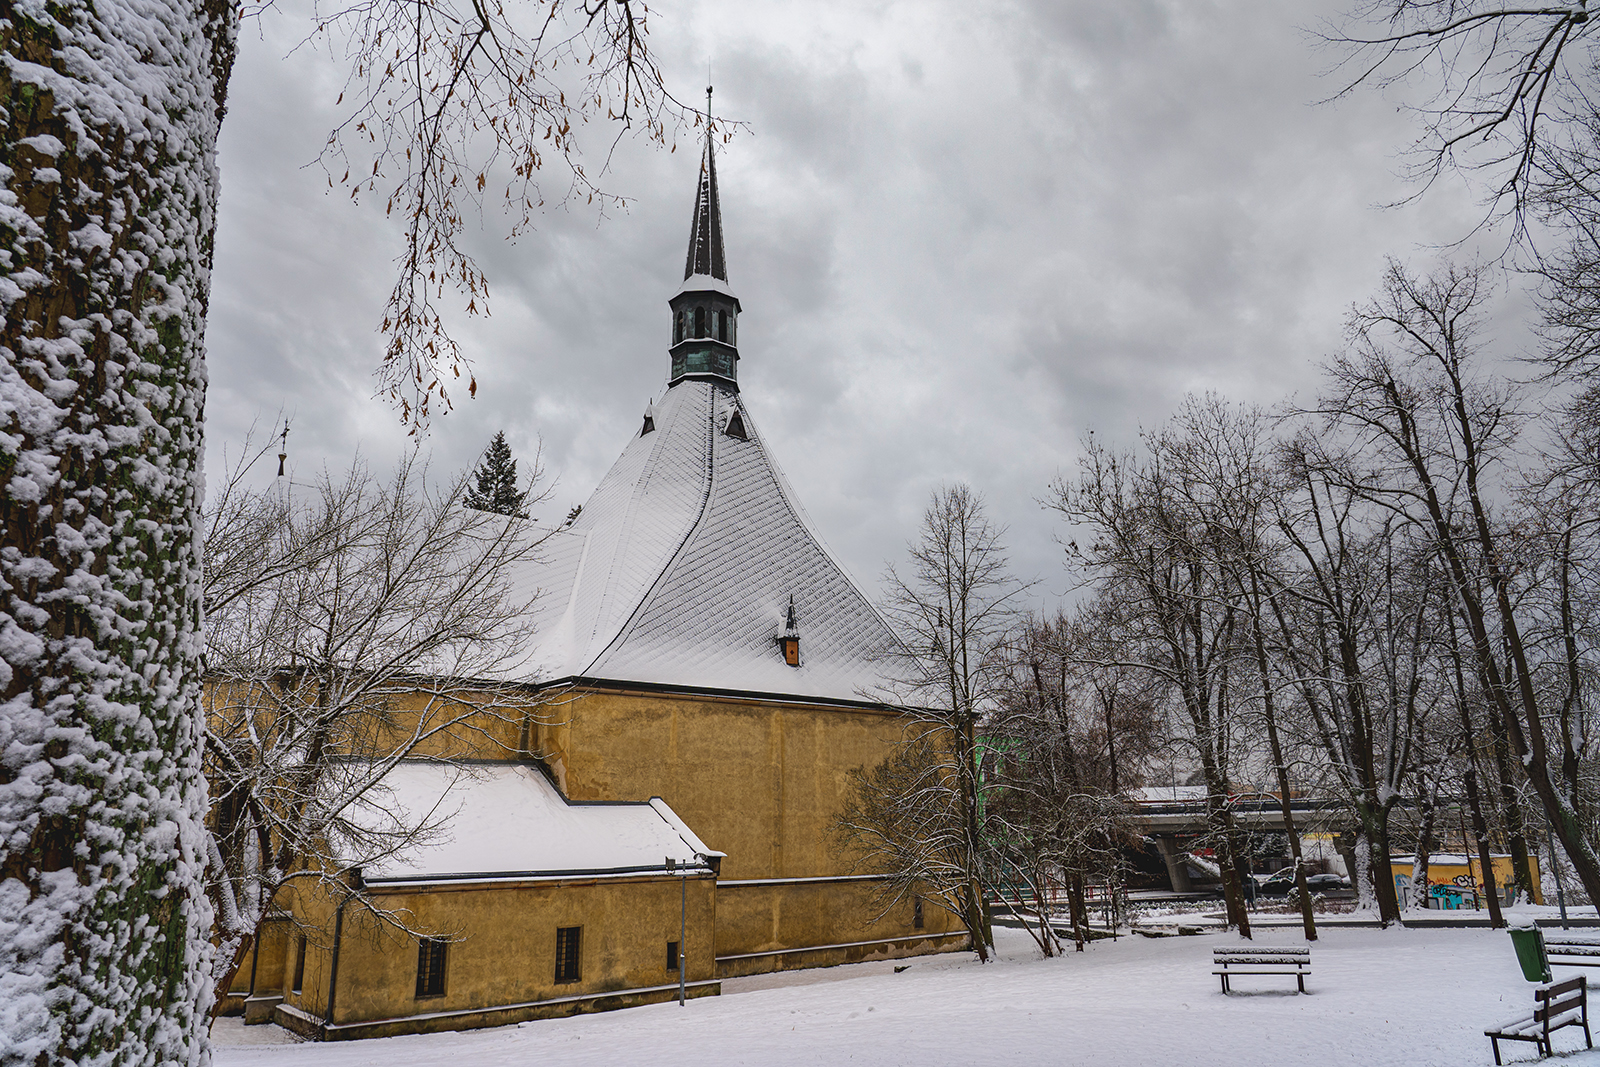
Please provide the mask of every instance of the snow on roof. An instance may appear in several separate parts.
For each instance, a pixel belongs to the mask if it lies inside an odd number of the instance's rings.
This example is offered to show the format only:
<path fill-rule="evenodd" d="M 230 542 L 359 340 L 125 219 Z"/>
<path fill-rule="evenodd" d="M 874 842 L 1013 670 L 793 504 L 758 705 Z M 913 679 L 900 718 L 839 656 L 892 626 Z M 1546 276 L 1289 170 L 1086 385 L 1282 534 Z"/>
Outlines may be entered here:
<path fill-rule="evenodd" d="M 690 292 L 702 292 L 707 291 L 718 292 L 738 300 L 737 296 L 728 281 L 706 274 L 694 274 L 686 278 L 674 295 Z"/>
<path fill-rule="evenodd" d="M 574 804 L 567 802 L 537 768 L 523 764 L 494 764 L 463 767 L 429 761 L 404 761 L 384 776 L 384 805 L 418 819 L 429 817 L 443 821 L 442 830 L 430 840 L 365 871 L 369 882 L 472 875 L 500 876 L 537 872 L 601 872 L 640 868 L 662 868 L 666 859 L 693 864 L 698 855 L 716 856 L 659 797 L 643 803 Z"/>
<path fill-rule="evenodd" d="M 571 677 L 857 701 L 886 682 L 882 654 L 894 640 L 886 623 L 818 539 L 766 449 L 735 388 L 723 382 L 687 379 L 674 384 L 654 407 L 654 432 L 636 434 L 571 525 L 550 539 L 542 566 L 530 570 L 524 580 L 538 583 L 537 632 L 526 662 L 544 680 Z M 801 639 L 801 666 L 787 666 L 777 644 L 792 595 Z M 723 432 L 733 413 L 741 413 L 747 440 Z"/>

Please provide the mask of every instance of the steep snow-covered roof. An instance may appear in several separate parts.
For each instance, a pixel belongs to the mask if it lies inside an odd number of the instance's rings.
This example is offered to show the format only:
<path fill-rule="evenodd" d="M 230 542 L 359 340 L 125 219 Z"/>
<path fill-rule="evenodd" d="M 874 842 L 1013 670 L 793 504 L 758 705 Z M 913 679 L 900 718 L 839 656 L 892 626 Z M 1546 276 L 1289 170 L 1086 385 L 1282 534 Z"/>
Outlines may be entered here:
<path fill-rule="evenodd" d="M 716 856 L 659 797 L 643 803 L 571 804 L 536 768 L 520 764 L 494 764 L 459 767 L 428 761 L 403 761 L 384 776 L 385 804 L 416 817 L 443 821 L 443 828 L 435 839 L 395 856 L 365 872 L 369 881 L 420 879 L 470 875 L 502 876 L 559 872 L 615 872 L 641 868 L 660 869 L 668 857 L 679 863 L 695 864 L 697 854 Z"/>
<path fill-rule="evenodd" d="M 572 524 L 548 542 L 545 563 L 533 578 L 540 586 L 535 644 L 525 662 L 543 679 L 582 678 L 842 700 L 865 700 L 883 681 L 883 653 L 894 640 L 880 615 L 823 547 L 773 461 L 735 387 L 716 380 L 685 379 L 672 386 L 652 410 L 654 431 L 636 434 Z M 777 643 L 792 596 L 801 640 L 801 666 L 788 666 Z M 744 437 L 724 432 L 736 411 L 744 427 Z"/>

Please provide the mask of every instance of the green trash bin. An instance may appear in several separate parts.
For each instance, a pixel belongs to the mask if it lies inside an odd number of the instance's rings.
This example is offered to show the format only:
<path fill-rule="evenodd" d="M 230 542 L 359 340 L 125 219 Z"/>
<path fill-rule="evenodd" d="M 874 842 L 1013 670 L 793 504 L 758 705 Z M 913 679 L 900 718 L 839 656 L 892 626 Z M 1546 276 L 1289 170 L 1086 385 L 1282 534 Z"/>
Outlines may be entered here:
<path fill-rule="evenodd" d="M 1542 931 L 1536 926 L 1531 924 L 1526 927 L 1513 927 L 1509 931 L 1518 960 L 1525 978 L 1530 982 L 1545 983 L 1552 981 L 1552 977 L 1547 956 Z"/>

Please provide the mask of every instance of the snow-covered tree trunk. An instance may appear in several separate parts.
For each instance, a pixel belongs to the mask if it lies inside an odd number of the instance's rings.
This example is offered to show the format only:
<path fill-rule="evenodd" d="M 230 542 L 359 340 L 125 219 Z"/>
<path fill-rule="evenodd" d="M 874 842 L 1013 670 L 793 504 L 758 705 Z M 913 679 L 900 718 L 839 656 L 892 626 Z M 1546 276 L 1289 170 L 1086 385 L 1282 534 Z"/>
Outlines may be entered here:
<path fill-rule="evenodd" d="M 0 1062 L 79 1065 L 204 1063 L 209 907 L 201 890 L 205 790 L 200 771 L 200 570 L 196 540 L 201 490 L 203 343 L 217 184 L 214 149 L 233 52 L 234 12 L 222 0 L 6 0 L 0 4 L 0 313 L 0 791 Z"/>

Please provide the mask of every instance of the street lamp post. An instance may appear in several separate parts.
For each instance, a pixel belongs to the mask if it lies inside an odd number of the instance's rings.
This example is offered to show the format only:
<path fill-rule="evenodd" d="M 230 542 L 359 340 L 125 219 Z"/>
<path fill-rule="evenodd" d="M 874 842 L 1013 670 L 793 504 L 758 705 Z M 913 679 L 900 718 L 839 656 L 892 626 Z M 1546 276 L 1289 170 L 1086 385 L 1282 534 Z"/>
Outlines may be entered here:
<path fill-rule="evenodd" d="M 669 873 L 678 873 L 680 881 L 680 936 L 677 961 L 679 974 L 679 1006 L 684 1006 L 686 1002 L 686 891 L 691 861 L 683 861 L 681 865 L 678 861 L 671 857 L 666 857 L 665 866 Z M 696 852 L 693 859 L 704 862 L 708 858 Z"/>

